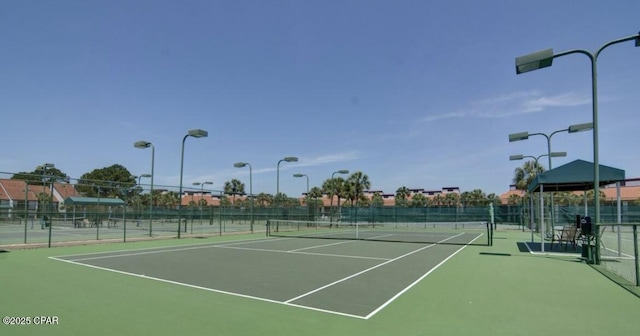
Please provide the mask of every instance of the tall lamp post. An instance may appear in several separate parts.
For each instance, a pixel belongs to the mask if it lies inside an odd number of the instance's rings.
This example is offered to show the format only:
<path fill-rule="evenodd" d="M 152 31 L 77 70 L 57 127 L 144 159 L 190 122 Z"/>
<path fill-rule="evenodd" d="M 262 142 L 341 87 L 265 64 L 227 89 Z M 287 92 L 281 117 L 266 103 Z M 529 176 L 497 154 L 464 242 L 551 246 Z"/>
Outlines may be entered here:
<path fill-rule="evenodd" d="M 308 175 L 299 173 L 295 173 L 297 174 L 293 174 L 293 177 L 299 178 L 302 177 L 306 177 L 306 196 L 308 199 L 309 189 L 309 179 Z"/>
<path fill-rule="evenodd" d="M 188 131 L 187 135 L 184 136 L 182 141 L 181 154 L 180 174 L 179 183 L 179 192 L 178 197 L 179 195 L 178 212 L 178 239 L 182 238 L 181 237 L 182 203 L 183 176 L 184 152 L 185 141 L 188 137 L 201 138 L 208 136 L 208 132 L 204 130 L 200 129 L 193 129 Z M 186 231 L 186 224 L 185 229 Z"/>
<path fill-rule="evenodd" d="M 509 142 L 512 142 L 526 140 L 531 136 L 541 135 L 545 137 L 547 141 L 547 145 L 548 169 L 551 170 L 552 168 L 551 143 L 551 139 L 555 134 L 563 132 L 574 133 L 586 131 L 593 129 L 593 123 L 584 123 L 582 124 L 577 124 L 571 125 L 564 129 L 554 131 L 550 134 L 540 133 L 536 133 L 522 132 L 509 134 Z M 555 220 L 553 200 L 553 195 L 552 193 L 551 204 L 551 223 L 552 229 Z"/>
<path fill-rule="evenodd" d="M 343 170 L 334 171 L 331 176 L 331 180 L 333 180 L 336 173 L 337 174 L 349 174 L 349 170 L 341 169 Z M 330 200 L 330 212 L 333 208 L 332 204 L 333 198 L 333 197 L 331 197 Z M 333 220 L 333 216 L 331 213 L 330 215 L 330 222 L 331 224 Z M 338 204 L 339 202 L 339 195 L 338 197 Z"/>
<path fill-rule="evenodd" d="M 195 186 L 200 186 L 201 191 L 200 198 L 201 196 L 200 200 L 204 199 L 204 185 L 211 185 L 214 183 L 210 181 L 206 181 L 202 182 L 195 182 L 191 184 Z M 202 224 L 203 211 L 201 201 L 199 201 L 200 219 L 200 223 Z"/>
<path fill-rule="evenodd" d="M 141 175 L 137 177 L 138 183 L 137 185 L 141 187 L 141 182 L 140 182 L 142 178 L 152 178 L 153 175 L 151 174 L 141 174 Z M 142 206 L 140 209 L 141 215 L 142 213 Z M 137 221 L 138 225 L 139 227 L 140 222 L 141 221 Z M 142 215 L 139 217 L 142 218 Z"/>
<path fill-rule="evenodd" d="M 293 177 L 299 178 L 302 177 L 306 177 L 306 187 L 307 185 L 306 191 L 305 202 L 307 207 L 308 213 L 308 220 L 311 220 L 311 208 L 309 204 L 308 205 L 309 195 L 309 179 L 308 175 L 299 173 L 295 173 L 297 174 L 293 174 Z"/>
<path fill-rule="evenodd" d="M 152 237 L 152 228 L 153 206 L 153 199 L 154 177 L 154 155 L 155 149 L 154 145 L 150 142 L 141 140 L 134 143 L 134 147 L 141 149 L 151 148 L 151 181 L 150 190 L 149 223 L 149 236 Z"/>
<path fill-rule="evenodd" d="M 536 173 L 539 166 L 538 162 L 540 158 L 545 156 L 554 157 L 566 157 L 566 152 L 550 152 L 550 153 L 537 156 L 538 157 L 527 155 L 511 155 L 509 158 L 510 161 L 521 160 L 525 158 L 533 158 L 535 161 Z M 543 214 L 540 218 L 541 242 L 541 252 L 544 252 L 545 228 Z M 533 197 L 530 198 L 531 210 L 530 214 L 531 218 L 531 238 L 533 243 L 533 225 L 534 221 L 533 219 L 534 215 L 533 208 Z M 540 209 L 543 209 L 543 193 L 541 189 L 540 204 Z M 541 210 L 541 215 L 543 213 Z"/>
<path fill-rule="evenodd" d="M 279 193 L 279 167 L 281 162 L 297 162 L 299 158 L 295 157 L 286 157 L 278 161 L 277 166 L 277 184 L 276 197 Z"/>
<path fill-rule="evenodd" d="M 635 47 L 640 46 L 640 33 L 610 41 L 604 44 L 593 53 L 587 50 L 581 49 L 574 49 L 554 54 L 553 49 L 547 49 L 515 58 L 516 74 L 519 74 L 551 66 L 554 58 L 576 53 L 585 54 L 590 60 L 591 64 L 592 86 L 592 108 L 593 130 L 593 140 L 594 174 L 593 181 L 595 208 L 595 225 L 597 228 L 600 223 L 600 209 L 599 196 L 600 186 L 598 136 L 598 116 L 597 83 L 597 61 L 600 54 L 604 49 L 612 45 L 628 41 L 635 40 Z M 593 262 L 599 265 L 600 261 L 600 249 L 597 247 Z M 599 247 L 600 241 L 600 237 L 596 233 L 595 238 L 596 246 Z"/>
<path fill-rule="evenodd" d="M 50 183 L 50 198 L 51 196 L 50 205 L 50 216 L 49 223 L 46 222 L 46 220 L 44 221 L 46 226 L 48 223 L 49 229 L 48 236 L 48 247 L 51 247 L 52 230 L 53 214 L 53 200 L 54 194 L 53 190 L 54 188 L 53 184 L 56 179 L 52 176 L 50 177 L 46 174 L 47 168 L 53 168 L 56 166 L 52 163 L 45 163 L 42 165 L 43 171 L 43 189 L 46 183 L 47 177 L 49 177 Z"/>
<path fill-rule="evenodd" d="M 234 167 L 238 168 L 242 168 L 246 166 L 250 167 L 249 168 L 250 178 L 249 188 L 250 187 L 249 195 L 250 199 L 250 231 L 252 234 L 254 230 L 253 203 L 252 182 L 252 166 L 247 162 L 238 162 L 234 164 Z"/>

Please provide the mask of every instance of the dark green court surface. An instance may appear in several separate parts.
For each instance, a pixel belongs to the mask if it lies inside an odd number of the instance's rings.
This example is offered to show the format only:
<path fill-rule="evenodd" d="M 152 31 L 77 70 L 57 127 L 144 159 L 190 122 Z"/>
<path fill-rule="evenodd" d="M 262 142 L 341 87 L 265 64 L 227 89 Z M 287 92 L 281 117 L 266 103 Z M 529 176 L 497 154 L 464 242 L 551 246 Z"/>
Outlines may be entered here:
<path fill-rule="evenodd" d="M 465 246 L 357 241 L 329 241 L 321 239 L 269 238 L 265 239 L 223 243 L 208 243 L 182 247 L 172 247 L 55 257 L 53 259 L 96 268 L 96 272 L 111 271 L 127 275 L 215 292 L 357 318 L 368 319 L 395 300 L 399 296 Z"/>

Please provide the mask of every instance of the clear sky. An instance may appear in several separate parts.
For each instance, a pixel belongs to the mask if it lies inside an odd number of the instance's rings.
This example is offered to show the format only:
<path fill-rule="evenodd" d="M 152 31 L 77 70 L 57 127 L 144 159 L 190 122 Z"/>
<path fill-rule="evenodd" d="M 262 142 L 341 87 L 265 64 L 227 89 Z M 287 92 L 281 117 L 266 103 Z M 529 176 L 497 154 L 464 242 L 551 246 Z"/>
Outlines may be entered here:
<path fill-rule="evenodd" d="M 134 141 L 145 140 L 155 144 L 155 184 L 179 184 L 181 142 L 189 129 L 200 128 L 209 131 L 208 138 L 188 138 L 185 145 L 184 185 L 213 180 L 212 189 L 221 189 L 224 182 L 237 177 L 249 187 L 249 170 L 233 168 L 234 162 L 247 161 L 253 166 L 253 192 L 276 192 L 276 164 L 283 156 L 299 156 L 299 162 L 280 164 L 280 191 L 295 197 L 306 191 L 306 180 L 292 177 L 294 173 L 308 174 L 311 186 L 318 186 L 336 170 L 364 171 L 372 181 L 372 189 L 392 193 L 401 186 L 434 190 L 457 185 L 463 191 L 476 189 L 499 194 L 509 189 L 514 169 L 525 162 L 508 160 L 511 154 L 538 155 L 547 153 L 546 140 L 540 136 L 509 144 L 507 134 L 524 131 L 547 133 L 591 120 L 591 76 L 589 58 L 578 54 L 555 59 L 552 67 L 516 76 L 515 57 L 549 47 L 557 52 L 578 48 L 594 51 L 606 42 L 640 32 L 640 1 L 552 0 L 524 1 L 286 0 L 205 0 L 0 1 L 0 172 L 30 171 L 48 161 L 72 177 L 115 164 L 122 164 L 135 175 L 150 173 L 151 151 L 133 148 Z M 600 163 L 626 170 L 627 177 L 640 177 L 640 156 L 635 146 L 640 142 L 640 49 L 628 42 L 607 48 L 599 58 L 599 113 Z M 593 137 L 591 131 L 576 134 L 560 133 L 552 137 L 552 151 L 566 151 L 569 156 L 552 160 L 555 167 L 577 159 L 593 161 Z"/>

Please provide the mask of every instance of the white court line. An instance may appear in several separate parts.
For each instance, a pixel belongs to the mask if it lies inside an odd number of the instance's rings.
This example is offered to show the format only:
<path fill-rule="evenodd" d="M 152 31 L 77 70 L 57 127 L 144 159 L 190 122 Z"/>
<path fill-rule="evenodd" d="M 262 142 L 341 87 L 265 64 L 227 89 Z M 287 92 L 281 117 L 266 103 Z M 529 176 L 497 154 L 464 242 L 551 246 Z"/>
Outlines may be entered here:
<path fill-rule="evenodd" d="M 477 239 L 484 235 L 484 234 L 479 235 L 470 242 L 459 249 L 442 261 L 435 266 L 430 270 L 423 275 L 408 286 L 399 292 L 383 304 L 366 316 L 365 319 L 369 319 L 395 300 L 430 274 L 446 262 Z"/>
<path fill-rule="evenodd" d="M 293 298 L 284 302 L 288 303 L 292 302 L 312 294 L 348 280 L 383 266 L 390 263 L 418 252 L 437 245 L 438 244 L 431 244 L 426 246 L 395 258 L 389 260 L 377 265 L 356 273 L 323 286 Z M 452 239 L 461 235 L 465 232 L 459 234 L 445 239 L 438 242 L 438 243 L 442 243 L 450 239 Z"/>
<path fill-rule="evenodd" d="M 335 243 L 325 244 L 321 245 L 313 246 L 297 249 L 286 251 L 292 253 L 306 250 L 331 246 L 339 245 L 344 244 L 358 242 L 355 240 L 351 240 L 347 241 L 343 241 Z"/>
<path fill-rule="evenodd" d="M 292 299 L 285 301 L 278 301 L 270 299 L 220 290 L 159 278 L 112 269 L 78 262 L 78 260 L 100 259 L 103 257 L 87 258 L 72 260 L 60 259 L 65 257 L 74 256 L 91 255 L 109 253 L 107 252 L 102 252 L 54 257 L 49 257 L 49 259 L 60 261 L 72 264 L 136 277 L 158 281 L 186 287 L 251 299 L 321 312 L 348 317 L 367 320 L 377 313 L 444 263 L 468 245 L 462 247 L 426 273 L 422 276 L 382 305 L 366 316 L 345 313 L 291 303 L 293 301 L 354 277 L 402 258 L 434 246 L 438 244 L 432 244 L 392 259 L 379 259 L 386 261 L 378 265 L 327 285 Z M 202 243 L 197 245 L 211 245 L 209 246 L 200 246 L 196 248 L 218 247 L 219 248 L 235 248 L 228 245 L 237 245 L 245 243 L 250 243 L 250 241 L 241 241 L 230 244 Z M 184 250 L 185 249 L 172 249 L 170 250 L 152 251 L 137 253 L 140 254 L 159 253 Z M 441 243 L 459 236 L 465 234 L 465 231 L 459 234 L 442 240 L 437 243 Z M 293 253 L 287 251 L 269 250 L 265 250 L 268 252 L 283 253 Z M 314 255 L 326 255 L 324 254 L 310 253 L 304 252 L 294 252 L 296 253 Z M 273 241 L 273 239 L 263 239 L 255 239 L 253 242 L 266 241 Z M 358 256 L 328 255 L 326 256 L 347 257 L 354 258 Z M 117 252 L 138 251 L 143 249 L 131 249 Z M 154 247 L 152 248 L 143 248 L 145 250 L 163 248 L 168 247 Z M 469 244 L 484 235 L 482 234 L 472 240 Z M 125 254 L 113 256 L 102 256 L 105 257 L 112 257 L 125 256 Z M 277 240 L 286 240 L 292 238 L 283 238 Z M 138 255 L 135 253 L 129 253 L 128 255 Z M 178 247 L 182 245 L 175 245 L 172 247 Z M 360 257 L 363 258 L 374 259 L 376 258 Z"/>
<path fill-rule="evenodd" d="M 218 248 L 235 249 L 242 250 L 257 251 L 275 253 L 297 254 L 306 255 L 324 256 L 344 258 L 358 259 L 381 260 L 383 261 L 390 260 L 389 258 L 372 257 L 349 255 L 330 254 L 324 253 L 301 252 L 294 250 L 287 251 L 277 250 L 264 249 L 254 248 L 232 247 L 224 245 L 214 246 L 214 247 Z"/>
<path fill-rule="evenodd" d="M 137 254 L 136 252 L 140 254 L 160 253 L 183 250 L 185 245 L 171 245 L 173 246 L 150 247 L 146 248 L 130 249 L 116 251 L 96 252 L 58 256 L 54 256 L 54 258 L 64 258 L 81 256 L 100 255 L 111 253 L 131 252 L 133 253 L 127 253 L 104 256 L 95 259 L 99 259 L 113 257 L 113 258 L 121 256 L 132 256 Z M 291 238 L 281 238 L 277 239 L 269 238 L 256 238 L 248 240 L 227 242 L 226 241 L 218 242 L 209 242 L 205 243 L 189 244 L 187 248 L 200 246 L 209 247 L 215 247 L 223 244 L 228 245 L 237 245 L 247 243 L 253 243 L 267 241 L 285 240 Z M 92 260 L 89 258 L 84 258 L 82 259 L 73 259 L 76 260 Z M 139 251 L 148 251 L 151 250 L 155 250 L 157 251 L 144 252 L 137 252 Z"/>
<path fill-rule="evenodd" d="M 206 291 L 224 294 L 250 299 L 289 306 L 327 313 L 348 317 L 361 319 L 365 319 L 365 317 L 357 315 L 322 309 L 294 304 L 260 297 L 253 296 L 231 292 L 209 288 L 170 280 L 122 271 L 88 264 L 85 264 L 69 260 L 61 259 L 54 257 L 49 257 L 49 259 L 65 262 L 76 265 L 88 267 L 105 271 L 113 272 L 125 275 L 167 283 Z"/>

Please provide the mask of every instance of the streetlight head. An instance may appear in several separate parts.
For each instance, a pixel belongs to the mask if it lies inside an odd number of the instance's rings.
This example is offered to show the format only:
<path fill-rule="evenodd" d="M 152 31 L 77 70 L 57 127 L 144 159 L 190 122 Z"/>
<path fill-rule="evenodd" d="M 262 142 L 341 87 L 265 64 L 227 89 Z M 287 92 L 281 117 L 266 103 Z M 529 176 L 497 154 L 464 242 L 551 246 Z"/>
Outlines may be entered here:
<path fill-rule="evenodd" d="M 342 174 L 348 174 L 349 172 L 349 170 L 338 170 L 337 173 Z"/>
<path fill-rule="evenodd" d="M 52 163 L 44 163 L 42 166 L 45 168 L 53 168 L 56 166 Z"/>
<path fill-rule="evenodd" d="M 640 47 L 640 33 L 639 31 L 638 35 L 635 40 L 635 45 L 636 47 Z"/>
<path fill-rule="evenodd" d="M 151 143 L 146 141 L 138 141 L 134 143 L 134 147 L 137 148 L 142 148 L 140 149 L 149 148 L 151 145 Z"/>
<path fill-rule="evenodd" d="M 298 160 L 298 158 L 296 157 L 285 157 L 283 160 L 286 162 L 297 162 Z"/>
<path fill-rule="evenodd" d="M 552 157 L 566 157 L 567 155 L 567 153 L 565 152 L 551 152 L 549 156 Z"/>
<path fill-rule="evenodd" d="M 198 129 L 188 130 L 188 136 L 194 137 L 197 138 L 207 137 L 208 136 L 208 132 L 206 130 Z"/>
<path fill-rule="evenodd" d="M 523 140 L 527 140 L 529 136 L 529 133 L 527 132 L 518 132 L 520 133 L 515 133 L 509 134 L 509 142 L 519 141 Z"/>
<path fill-rule="evenodd" d="M 524 157 L 524 155 L 510 155 L 509 158 L 509 160 L 513 161 L 516 160 L 522 160 Z"/>
<path fill-rule="evenodd" d="M 248 164 L 244 162 L 238 162 L 234 164 L 234 167 L 239 168 L 245 167 Z"/>
<path fill-rule="evenodd" d="M 205 184 L 211 185 L 214 183 L 210 181 L 206 181 L 202 183 Z"/>
<path fill-rule="evenodd" d="M 519 74 L 540 69 L 551 66 L 552 64 L 554 54 L 553 53 L 553 49 L 546 49 L 536 52 L 522 56 L 516 58 L 516 73 Z"/>
<path fill-rule="evenodd" d="M 153 176 L 150 174 L 142 174 L 138 177 L 145 178 L 150 178 Z"/>
<path fill-rule="evenodd" d="M 292 177 L 304 177 L 305 175 L 304 174 L 297 173 L 292 175 L 294 176 Z"/>
<path fill-rule="evenodd" d="M 584 123 L 582 124 L 577 124 L 569 126 L 568 131 L 569 133 L 573 133 L 591 130 L 593 129 L 593 123 Z"/>

